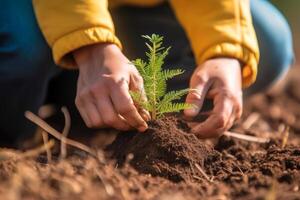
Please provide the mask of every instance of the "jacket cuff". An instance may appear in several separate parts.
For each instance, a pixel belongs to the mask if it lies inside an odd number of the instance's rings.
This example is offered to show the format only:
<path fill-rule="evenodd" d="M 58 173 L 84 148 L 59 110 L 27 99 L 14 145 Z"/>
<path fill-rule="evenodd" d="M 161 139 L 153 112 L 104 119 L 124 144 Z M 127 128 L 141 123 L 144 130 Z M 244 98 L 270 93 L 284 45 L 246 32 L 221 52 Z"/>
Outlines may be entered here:
<path fill-rule="evenodd" d="M 253 51 L 249 50 L 248 48 L 244 47 L 239 44 L 226 43 L 222 43 L 217 45 L 216 45 L 209 48 L 202 54 L 197 58 L 197 63 L 202 63 L 207 60 L 216 57 L 231 57 L 235 58 L 239 60 L 244 64 L 242 67 L 242 84 L 243 88 L 247 88 L 248 87 L 253 83 L 255 82 L 257 74 L 257 67 L 259 58 L 259 54 L 254 54 Z"/>
<path fill-rule="evenodd" d="M 121 44 L 119 40 L 111 31 L 106 29 L 102 27 L 90 27 L 92 28 L 83 29 L 75 31 L 64 36 L 55 41 L 52 48 L 54 60 L 55 63 L 62 67 L 72 69 L 72 68 L 76 68 L 76 64 L 72 54 L 70 53 L 73 51 L 81 47 L 92 44 L 99 43 L 112 43 L 116 44 L 119 48 L 122 48 Z"/>

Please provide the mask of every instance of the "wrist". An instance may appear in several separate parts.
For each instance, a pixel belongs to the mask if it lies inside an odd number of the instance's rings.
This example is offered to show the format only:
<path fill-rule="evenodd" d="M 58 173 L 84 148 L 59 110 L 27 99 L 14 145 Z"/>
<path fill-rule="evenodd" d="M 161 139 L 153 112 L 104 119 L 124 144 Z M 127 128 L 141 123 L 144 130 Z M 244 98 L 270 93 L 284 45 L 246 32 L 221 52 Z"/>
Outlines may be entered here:
<path fill-rule="evenodd" d="M 105 59 L 110 58 L 110 59 L 115 55 L 121 52 L 120 48 L 116 45 L 112 43 L 98 43 L 96 44 L 90 45 L 82 47 L 74 51 L 73 54 L 75 60 L 79 70 L 81 70 L 87 67 L 94 66 L 90 64 L 92 60 L 93 61 L 97 62 L 97 64 L 101 66 Z"/>

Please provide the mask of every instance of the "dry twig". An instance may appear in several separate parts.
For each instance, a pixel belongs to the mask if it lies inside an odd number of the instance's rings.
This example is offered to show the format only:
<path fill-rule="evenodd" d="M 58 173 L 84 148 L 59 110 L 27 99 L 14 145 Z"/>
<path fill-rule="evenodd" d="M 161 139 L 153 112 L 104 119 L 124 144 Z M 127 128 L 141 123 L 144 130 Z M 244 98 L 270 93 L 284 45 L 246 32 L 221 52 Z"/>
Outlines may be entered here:
<path fill-rule="evenodd" d="M 106 192 L 109 196 L 113 196 L 115 193 L 114 189 L 111 184 L 107 183 L 107 182 L 102 176 L 99 170 L 97 169 L 95 169 L 95 171 L 101 182 L 103 183 L 104 187 L 104 188 Z"/>
<path fill-rule="evenodd" d="M 193 174 L 193 178 L 195 178 L 197 180 L 202 181 L 203 179 L 198 176 L 194 175 Z"/>
<path fill-rule="evenodd" d="M 263 138 L 252 136 L 242 134 L 228 131 L 227 131 L 223 133 L 225 134 L 224 135 L 228 136 L 229 137 L 233 137 L 237 139 L 243 140 L 251 142 L 263 143 L 267 143 L 271 140 L 267 138 Z"/>
<path fill-rule="evenodd" d="M 48 150 L 46 149 L 51 149 L 54 145 L 55 144 L 54 140 L 51 140 L 41 146 L 31 150 L 29 150 L 21 154 L 19 155 L 21 156 L 17 156 L 17 159 L 22 159 L 30 157 L 33 157 L 38 155 L 46 151 Z"/>
<path fill-rule="evenodd" d="M 289 126 L 285 126 L 282 133 L 282 141 L 281 148 L 285 148 L 286 145 L 288 141 L 289 135 Z"/>
<path fill-rule="evenodd" d="M 69 133 L 71 125 L 71 119 L 70 114 L 67 108 L 66 107 L 62 107 L 61 110 L 63 112 L 65 120 L 65 125 L 62 133 L 61 146 L 60 145 L 61 151 L 60 158 L 63 159 L 66 157 L 67 153 L 66 143 L 66 139 Z"/>
<path fill-rule="evenodd" d="M 46 122 L 42 119 L 36 115 L 29 111 L 26 111 L 25 113 L 25 117 L 34 123 L 39 126 L 48 133 L 55 137 L 56 138 L 61 141 L 63 137 L 61 133 L 60 133 L 52 127 Z M 95 152 L 90 148 L 87 146 L 83 144 L 71 139 L 65 138 L 65 143 L 71 146 L 75 147 L 84 151 L 88 153 L 97 158 L 97 156 Z"/>
<path fill-rule="evenodd" d="M 277 191 L 278 185 L 276 181 L 277 180 L 273 180 L 272 184 L 268 192 L 267 193 L 266 198 L 265 196 L 265 200 L 276 200 L 277 198 Z"/>
<path fill-rule="evenodd" d="M 258 113 L 254 112 L 252 113 L 246 118 L 242 124 L 242 127 L 245 129 L 249 129 L 260 117 L 260 115 Z"/>
<path fill-rule="evenodd" d="M 122 197 L 125 200 L 129 200 L 133 199 L 133 198 L 129 192 L 126 188 L 128 188 L 128 185 L 126 181 L 125 182 L 123 177 L 120 177 L 122 176 L 118 173 L 116 173 L 114 174 L 119 181 L 119 186 Z"/>
<path fill-rule="evenodd" d="M 210 178 L 209 177 L 205 172 L 200 166 L 200 164 L 199 166 L 196 162 L 195 165 L 195 166 L 198 171 L 203 175 L 206 180 L 207 178 L 207 182 L 208 180 L 211 184 L 213 181 L 213 180 L 214 179 Z"/>
<path fill-rule="evenodd" d="M 55 144 L 54 140 L 51 140 L 41 146 L 38 147 L 34 149 L 28 150 L 24 152 L 16 151 L 18 150 L 8 149 L 0 149 L 0 159 L 1 161 L 6 160 L 11 160 L 9 159 L 18 160 L 25 159 L 25 158 L 38 156 L 40 154 L 46 151 L 48 150 L 46 149 L 51 149 L 54 145 Z"/>
<path fill-rule="evenodd" d="M 48 138 L 49 140 L 48 135 L 44 130 L 41 130 L 41 132 L 43 140 L 45 147 L 46 147 L 47 142 L 48 144 Z M 46 148 L 47 159 L 48 163 L 52 161 L 52 155 L 51 150 L 50 148 Z"/>

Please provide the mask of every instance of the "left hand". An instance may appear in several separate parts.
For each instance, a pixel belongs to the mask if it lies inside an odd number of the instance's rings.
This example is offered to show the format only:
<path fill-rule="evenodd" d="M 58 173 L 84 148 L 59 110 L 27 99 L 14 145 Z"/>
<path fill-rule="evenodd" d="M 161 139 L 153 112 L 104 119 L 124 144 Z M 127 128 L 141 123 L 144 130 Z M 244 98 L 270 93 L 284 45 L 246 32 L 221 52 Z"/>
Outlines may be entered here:
<path fill-rule="evenodd" d="M 190 123 L 192 132 L 200 138 L 205 138 L 216 137 L 220 135 L 225 131 L 232 127 L 234 122 L 241 117 L 242 111 L 242 86 L 241 67 L 240 63 L 237 59 L 229 58 L 214 58 L 207 61 L 197 67 L 192 76 L 190 82 L 190 88 L 192 89 L 187 96 L 186 103 L 193 104 L 196 106 L 192 108 L 184 110 L 184 115 L 189 119 L 198 115 L 205 98 L 213 99 L 214 106 L 212 111 L 204 122 L 198 123 Z"/>

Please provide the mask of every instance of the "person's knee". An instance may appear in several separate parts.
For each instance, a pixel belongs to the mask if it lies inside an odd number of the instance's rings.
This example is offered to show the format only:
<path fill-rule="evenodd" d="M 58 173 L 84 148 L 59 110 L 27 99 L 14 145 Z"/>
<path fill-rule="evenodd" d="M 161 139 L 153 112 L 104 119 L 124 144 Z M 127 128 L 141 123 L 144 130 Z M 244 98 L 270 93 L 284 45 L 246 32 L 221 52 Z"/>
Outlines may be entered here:
<path fill-rule="evenodd" d="M 45 41 L 41 38 L 34 35 L 28 41 L 15 43 L 15 47 L 11 55 L 10 61 L 7 61 L 12 65 L 7 67 L 8 72 L 8 76 L 14 79 L 35 80 L 39 77 L 43 77 L 47 75 L 51 70 L 54 66 L 51 57 L 51 52 Z"/>
<path fill-rule="evenodd" d="M 290 28 L 285 18 L 272 4 L 267 1 L 257 0 L 251 0 L 251 11 L 253 20 L 253 24 L 255 29 L 258 41 L 260 53 L 260 59 L 258 67 L 258 74 L 256 82 L 249 88 L 245 92 L 246 96 L 259 92 L 271 87 L 275 83 L 285 75 L 291 65 L 293 61 L 294 56 L 293 51 L 292 36 Z"/>
<path fill-rule="evenodd" d="M 258 78 L 257 82 L 263 87 L 265 87 L 269 85 L 281 77 L 288 69 L 291 65 L 294 57 L 293 52 L 292 36 L 290 28 L 285 18 L 273 5 L 266 1 L 257 0 L 253 0 L 251 3 L 251 9 L 253 20 L 254 27 L 256 32 L 259 45 L 260 53 L 261 54 L 260 59 L 258 73 Z"/>
<path fill-rule="evenodd" d="M 282 18 L 280 23 L 278 23 L 278 24 L 272 32 L 269 37 L 269 43 L 267 46 L 267 52 L 262 53 L 263 58 L 262 56 L 261 60 L 266 59 L 266 61 L 261 63 L 264 63 L 268 65 L 268 67 L 272 68 L 274 78 L 278 78 L 288 70 L 292 63 L 294 58 L 292 36 L 290 28 L 288 24 L 284 18 Z"/>
<path fill-rule="evenodd" d="M 15 80 L 13 79 L 24 80 L 33 79 L 38 77 L 42 77 L 50 71 L 54 66 L 51 56 L 51 50 L 42 35 L 35 18 L 32 9 L 31 4 L 27 2 L 21 5 L 18 11 L 23 15 L 23 22 L 21 23 L 10 15 L 6 17 L 11 20 L 11 24 L 4 25 L 0 30 L 0 72 L 1 76 L 0 79 Z"/>

